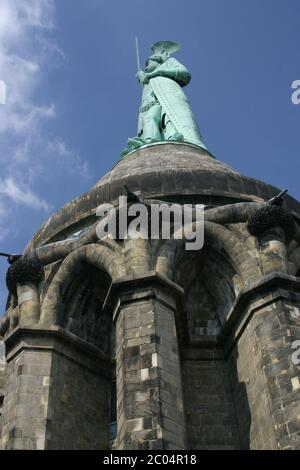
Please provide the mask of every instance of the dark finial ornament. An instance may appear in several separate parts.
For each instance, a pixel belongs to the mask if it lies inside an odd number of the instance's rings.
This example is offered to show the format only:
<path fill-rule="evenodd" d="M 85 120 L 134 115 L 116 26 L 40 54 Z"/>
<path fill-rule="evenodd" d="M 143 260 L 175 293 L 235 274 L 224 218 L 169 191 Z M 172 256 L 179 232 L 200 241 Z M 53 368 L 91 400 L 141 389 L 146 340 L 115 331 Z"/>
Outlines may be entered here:
<path fill-rule="evenodd" d="M 265 232 L 274 228 L 278 227 L 282 228 L 285 234 L 288 238 L 292 238 L 294 234 L 295 230 L 295 222 L 290 212 L 280 205 L 272 204 L 265 204 L 265 206 L 258 210 L 250 217 L 248 221 L 247 228 L 250 234 L 256 237 L 261 237 Z"/>
<path fill-rule="evenodd" d="M 36 255 L 25 255 L 16 260 L 9 268 L 7 272 L 6 278 L 6 282 L 9 292 L 15 295 L 16 293 L 16 284 L 24 285 L 29 283 L 38 286 L 43 279 L 44 273 L 43 266 L 39 259 Z"/>

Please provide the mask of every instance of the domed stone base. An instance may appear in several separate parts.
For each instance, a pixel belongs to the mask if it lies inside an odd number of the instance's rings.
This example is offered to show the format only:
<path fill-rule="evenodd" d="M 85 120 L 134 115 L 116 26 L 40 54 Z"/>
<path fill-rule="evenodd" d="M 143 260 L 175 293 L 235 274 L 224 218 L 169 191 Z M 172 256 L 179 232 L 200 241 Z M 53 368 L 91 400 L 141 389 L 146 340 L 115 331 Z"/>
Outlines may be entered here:
<path fill-rule="evenodd" d="M 116 202 L 119 196 L 126 194 L 125 184 L 132 191 L 146 198 L 152 198 L 182 203 L 199 203 L 218 206 L 230 203 L 245 201 L 266 201 L 278 194 L 279 189 L 257 180 L 243 176 L 227 165 L 217 160 L 205 150 L 186 143 L 167 142 L 152 145 L 134 152 L 117 162 L 110 172 L 98 181 L 89 191 L 74 199 L 49 218 L 36 234 L 30 243 L 30 247 L 36 247 L 49 242 L 63 239 L 95 221 L 95 211 L 99 204 Z M 286 196 L 287 204 L 292 211 L 300 213 L 300 204 L 291 197 Z"/>

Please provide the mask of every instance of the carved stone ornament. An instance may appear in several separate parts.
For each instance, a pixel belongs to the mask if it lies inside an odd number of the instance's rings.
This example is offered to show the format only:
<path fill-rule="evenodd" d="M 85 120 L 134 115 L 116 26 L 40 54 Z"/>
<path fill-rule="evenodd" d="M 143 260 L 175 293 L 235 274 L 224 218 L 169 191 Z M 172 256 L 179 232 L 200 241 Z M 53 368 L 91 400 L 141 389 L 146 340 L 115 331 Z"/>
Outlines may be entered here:
<path fill-rule="evenodd" d="M 293 236 L 295 229 L 295 223 L 293 217 L 289 211 L 282 207 L 275 205 L 267 204 L 262 208 L 260 209 L 251 216 L 248 221 L 247 228 L 250 234 L 254 236 L 259 237 L 264 233 L 272 228 L 279 227 L 283 229 L 286 236 L 290 238 Z"/>
<path fill-rule="evenodd" d="M 37 256 L 23 256 L 11 265 L 7 272 L 6 279 L 7 288 L 12 294 L 16 294 L 16 284 L 24 285 L 30 283 L 38 286 L 43 279 L 44 273 L 43 266 Z"/>

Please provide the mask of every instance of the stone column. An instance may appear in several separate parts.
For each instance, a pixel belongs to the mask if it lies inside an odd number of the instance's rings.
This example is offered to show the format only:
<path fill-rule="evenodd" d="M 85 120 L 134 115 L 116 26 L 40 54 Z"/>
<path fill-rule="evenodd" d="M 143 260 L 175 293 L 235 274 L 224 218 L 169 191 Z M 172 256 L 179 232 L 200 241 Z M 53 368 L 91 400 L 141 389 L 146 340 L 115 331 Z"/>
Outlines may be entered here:
<path fill-rule="evenodd" d="M 300 366 L 293 361 L 293 342 L 300 339 L 300 283 L 298 278 L 279 273 L 273 273 L 241 293 L 229 316 L 226 328 L 230 338 L 227 342 L 227 348 L 232 351 L 231 356 L 233 362 L 235 356 L 237 374 L 236 384 L 245 386 L 249 413 L 249 444 L 251 449 L 300 449 Z M 243 421 L 245 413 L 245 403 L 242 407 L 236 402 L 238 420 Z"/>
<path fill-rule="evenodd" d="M 2 447 L 9 450 L 82 449 L 108 449 L 109 413 L 110 383 L 111 379 L 111 362 L 96 347 L 57 326 L 44 328 L 38 325 L 18 327 L 5 338 L 7 354 L 7 377 L 2 419 Z"/>
<path fill-rule="evenodd" d="M 7 273 L 6 279 L 8 288 L 11 293 L 17 296 L 19 311 L 19 325 L 29 325 L 38 323 L 40 316 L 40 304 L 39 287 L 44 275 L 43 267 L 37 256 L 23 256 L 12 264 Z"/>
<path fill-rule="evenodd" d="M 17 284 L 17 294 L 19 310 L 19 325 L 30 325 L 38 323 L 40 315 L 40 304 L 39 291 L 37 286 L 31 283 L 27 283 L 24 285 Z"/>
<path fill-rule="evenodd" d="M 113 319 L 116 325 L 116 359 L 118 432 L 115 447 L 119 449 L 184 449 L 186 444 L 180 362 L 177 333 L 175 321 L 176 311 L 176 302 L 183 292 L 181 288 L 174 283 L 158 275 L 154 272 L 149 272 L 142 276 L 124 279 L 113 285 L 110 293 L 107 302 L 115 302 Z"/>
<path fill-rule="evenodd" d="M 30 350 L 24 335 L 20 335 L 21 331 L 18 327 L 13 334 L 6 337 L 6 357 L 7 361 L 6 390 L 3 407 L 2 424 L 2 448 L 5 450 L 32 450 L 36 449 L 40 450 L 45 449 L 47 424 L 47 411 L 51 370 L 51 352 L 41 348 Z"/>
<path fill-rule="evenodd" d="M 279 227 L 275 227 L 263 233 L 259 240 L 260 250 L 261 263 L 263 272 L 266 275 L 273 272 L 278 272 L 287 273 L 288 268 L 287 251 L 286 247 L 284 230 Z"/>
<path fill-rule="evenodd" d="M 259 247 L 262 272 L 266 275 L 275 272 L 287 273 L 288 269 L 288 265 L 286 244 L 287 240 L 292 239 L 295 231 L 295 223 L 292 214 L 281 205 L 274 205 L 266 203 L 262 208 L 258 210 L 249 218 L 247 226 L 249 233 L 257 238 Z M 283 204 L 282 200 L 279 204 Z"/>

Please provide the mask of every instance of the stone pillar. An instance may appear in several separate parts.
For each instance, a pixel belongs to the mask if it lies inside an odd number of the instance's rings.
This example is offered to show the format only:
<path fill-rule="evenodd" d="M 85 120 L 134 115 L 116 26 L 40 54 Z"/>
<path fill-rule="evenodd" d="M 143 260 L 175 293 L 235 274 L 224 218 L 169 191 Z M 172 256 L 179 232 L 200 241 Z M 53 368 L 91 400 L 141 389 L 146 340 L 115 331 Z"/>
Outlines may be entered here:
<path fill-rule="evenodd" d="M 12 264 L 10 268 L 8 269 L 6 278 L 8 290 L 13 294 L 17 296 L 19 311 L 19 325 L 29 325 L 37 323 L 40 317 L 40 304 L 39 287 L 44 275 L 43 267 L 37 256 L 23 256 Z"/>
<path fill-rule="evenodd" d="M 287 251 L 286 247 L 284 230 L 279 227 L 275 227 L 263 233 L 259 240 L 260 250 L 261 263 L 263 272 L 265 275 L 269 274 L 273 272 L 278 272 L 287 273 L 288 268 Z"/>
<path fill-rule="evenodd" d="M 39 291 L 37 286 L 31 283 L 27 283 L 24 285 L 17 284 L 17 294 L 19 310 L 19 325 L 30 325 L 38 323 L 40 315 L 40 306 Z"/>
<path fill-rule="evenodd" d="M 18 327 L 6 337 L 7 377 L 2 419 L 2 449 L 9 449 L 108 449 L 109 413 L 110 383 L 111 379 L 111 362 L 97 348 L 56 326 L 45 329 L 41 326 Z"/>
<path fill-rule="evenodd" d="M 298 278 L 279 273 L 273 273 L 246 290 L 242 291 L 228 318 L 228 322 L 226 326 L 230 338 L 227 342 L 227 347 L 231 352 L 231 364 L 235 361 L 236 373 L 236 387 L 243 385 L 249 409 L 248 431 L 249 439 L 249 447 L 253 449 L 300 449 L 300 366 L 293 361 L 293 342 L 300 339 L 300 282 Z M 245 418 L 245 403 L 239 407 L 239 393 L 233 393 L 236 397 L 236 410 L 239 423 Z"/>
<path fill-rule="evenodd" d="M 259 246 L 262 272 L 265 275 L 275 272 L 287 273 L 288 267 L 286 241 L 292 238 L 295 231 L 295 223 L 291 213 L 280 205 L 275 205 L 266 203 L 262 208 L 258 210 L 249 218 L 247 226 L 249 233 L 257 238 Z M 281 200 L 280 204 L 284 203 Z"/>
<path fill-rule="evenodd" d="M 158 275 L 154 272 L 149 272 L 142 276 L 124 279 L 113 285 L 110 293 L 107 302 L 114 301 L 115 305 L 113 318 L 116 325 L 116 359 L 118 432 L 115 447 L 119 449 L 185 449 L 186 444 L 180 362 L 178 343 L 175 320 L 176 312 L 176 301 L 183 292 L 176 284 Z"/>

